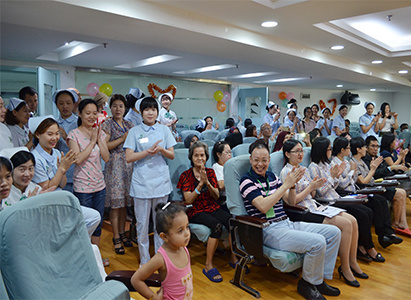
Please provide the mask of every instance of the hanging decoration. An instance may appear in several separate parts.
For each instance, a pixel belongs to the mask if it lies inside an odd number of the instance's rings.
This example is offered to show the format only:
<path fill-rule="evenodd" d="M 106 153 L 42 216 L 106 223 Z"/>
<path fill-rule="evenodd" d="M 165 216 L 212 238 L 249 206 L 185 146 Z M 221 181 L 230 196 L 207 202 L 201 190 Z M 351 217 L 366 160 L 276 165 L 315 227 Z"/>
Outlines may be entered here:
<path fill-rule="evenodd" d="M 89 83 L 87 87 L 87 92 L 89 96 L 94 97 L 99 91 L 99 86 L 95 83 Z"/>
<path fill-rule="evenodd" d="M 286 99 L 290 100 L 295 98 L 295 94 L 291 92 L 287 94 Z"/>
<path fill-rule="evenodd" d="M 171 93 L 174 99 L 177 91 L 177 88 L 173 85 L 172 84 L 170 85 L 164 90 L 158 87 L 159 86 L 153 83 L 149 83 L 147 87 L 150 94 L 153 98 L 157 99 L 157 96 L 155 95 L 155 91 L 159 92 L 161 94 L 172 92 Z"/>
<path fill-rule="evenodd" d="M 337 105 L 337 101 L 334 97 L 333 99 L 328 100 L 328 103 L 333 103 L 332 111 L 331 112 L 331 116 L 334 115 Z M 319 102 L 320 107 L 320 111 L 326 107 L 325 101 L 321 100 Z"/>
<path fill-rule="evenodd" d="M 224 102 L 220 101 L 217 103 L 217 110 L 220 112 L 224 112 L 226 109 L 226 104 Z"/>
<path fill-rule="evenodd" d="M 217 90 L 214 94 L 214 99 L 218 102 L 222 100 L 223 100 L 224 96 L 223 92 L 219 90 Z"/>
<path fill-rule="evenodd" d="M 285 100 L 287 98 L 287 94 L 283 91 L 282 90 L 279 94 L 279 99 L 281 100 Z"/>
<path fill-rule="evenodd" d="M 113 91 L 113 89 L 111 85 L 107 83 L 105 83 L 100 86 L 99 91 L 105 94 L 109 97 L 110 97 Z"/>
<path fill-rule="evenodd" d="M 231 96 L 229 92 L 224 92 L 223 95 L 224 93 L 223 99 L 221 101 L 225 102 L 229 102 L 231 100 Z"/>

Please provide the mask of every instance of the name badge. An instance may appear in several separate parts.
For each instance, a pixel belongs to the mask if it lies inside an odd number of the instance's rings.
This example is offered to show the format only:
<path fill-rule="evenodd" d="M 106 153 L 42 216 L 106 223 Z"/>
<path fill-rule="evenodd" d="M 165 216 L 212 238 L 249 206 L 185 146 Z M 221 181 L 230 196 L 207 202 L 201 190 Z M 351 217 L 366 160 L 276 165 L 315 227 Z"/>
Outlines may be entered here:
<path fill-rule="evenodd" d="M 144 143 L 148 143 L 149 140 L 148 137 L 143 137 L 145 138 L 140 138 L 139 141 L 139 143 L 144 144 Z"/>

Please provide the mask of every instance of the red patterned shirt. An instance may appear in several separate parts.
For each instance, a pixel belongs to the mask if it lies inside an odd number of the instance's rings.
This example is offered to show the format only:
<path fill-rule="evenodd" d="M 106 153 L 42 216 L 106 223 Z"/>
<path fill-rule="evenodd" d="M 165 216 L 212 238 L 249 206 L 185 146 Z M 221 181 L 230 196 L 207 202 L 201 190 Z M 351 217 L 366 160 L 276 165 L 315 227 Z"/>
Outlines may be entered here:
<path fill-rule="evenodd" d="M 208 188 L 204 185 L 195 201 L 192 203 L 193 207 L 187 210 L 187 214 L 189 218 L 191 218 L 198 213 L 203 212 L 213 212 L 221 207 L 216 202 L 212 197 Z M 177 187 L 184 192 L 193 192 L 199 183 L 199 182 L 195 177 L 192 167 L 181 174 Z M 218 188 L 218 184 L 214 170 L 210 168 L 205 168 L 209 182 L 214 188 Z"/>

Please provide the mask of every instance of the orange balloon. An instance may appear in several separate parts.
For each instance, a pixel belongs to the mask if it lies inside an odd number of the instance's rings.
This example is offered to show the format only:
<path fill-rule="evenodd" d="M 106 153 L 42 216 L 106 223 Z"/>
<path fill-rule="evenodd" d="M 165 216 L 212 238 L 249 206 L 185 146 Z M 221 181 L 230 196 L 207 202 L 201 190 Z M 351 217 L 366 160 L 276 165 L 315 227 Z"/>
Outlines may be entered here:
<path fill-rule="evenodd" d="M 223 102 L 221 101 L 217 103 L 217 110 L 220 112 L 224 112 L 226 109 L 226 104 Z"/>
<path fill-rule="evenodd" d="M 279 93 L 279 99 L 283 100 L 286 99 L 287 95 L 284 91 L 283 91 Z"/>

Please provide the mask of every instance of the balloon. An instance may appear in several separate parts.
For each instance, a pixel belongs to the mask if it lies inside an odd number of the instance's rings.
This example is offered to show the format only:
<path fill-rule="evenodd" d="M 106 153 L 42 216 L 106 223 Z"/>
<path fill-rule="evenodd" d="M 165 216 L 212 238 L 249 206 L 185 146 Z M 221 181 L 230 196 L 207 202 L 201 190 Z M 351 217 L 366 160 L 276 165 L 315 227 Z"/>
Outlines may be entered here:
<path fill-rule="evenodd" d="M 97 94 L 99 90 L 99 86 L 95 83 L 90 83 L 89 85 L 88 83 L 87 89 L 87 93 L 92 97 L 93 97 Z"/>
<path fill-rule="evenodd" d="M 224 96 L 223 92 L 219 90 L 215 92 L 214 95 L 214 99 L 218 102 L 222 100 Z"/>
<path fill-rule="evenodd" d="M 223 95 L 224 95 L 222 100 L 221 101 L 225 102 L 229 102 L 231 98 L 231 97 L 230 93 L 226 92 L 224 92 Z"/>
<path fill-rule="evenodd" d="M 220 101 L 220 102 L 217 103 L 217 110 L 220 112 L 224 112 L 226 109 L 226 105 L 225 103 Z"/>
<path fill-rule="evenodd" d="M 107 95 L 107 96 L 111 96 L 111 95 L 113 91 L 112 86 L 110 85 L 111 84 L 105 83 L 101 85 L 99 90 L 103 93 Z"/>
<path fill-rule="evenodd" d="M 291 99 L 295 98 L 295 97 L 294 93 L 290 92 L 291 93 L 288 93 L 286 98 L 291 100 Z"/>
<path fill-rule="evenodd" d="M 279 93 L 279 99 L 283 100 L 286 99 L 287 95 L 284 91 L 283 91 Z"/>
<path fill-rule="evenodd" d="M 286 99 L 285 98 L 282 102 L 282 107 L 287 108 L 288 100 Z"/>

